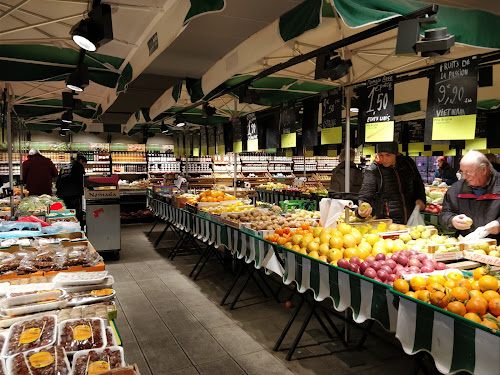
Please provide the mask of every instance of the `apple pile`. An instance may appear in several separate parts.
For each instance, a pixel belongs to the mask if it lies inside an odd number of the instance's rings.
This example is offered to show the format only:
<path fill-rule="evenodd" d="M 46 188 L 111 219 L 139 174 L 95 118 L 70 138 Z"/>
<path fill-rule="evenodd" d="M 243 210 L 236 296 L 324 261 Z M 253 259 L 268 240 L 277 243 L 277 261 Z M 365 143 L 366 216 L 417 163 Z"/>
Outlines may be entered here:
<path fill-rule="evenodd" d="M 439 214 L 442 210 L 442 206 L 437 204 L 429 204 L 424 210 L 424 212 L 429 213 L 435 214 Z"/>
<path fill-rule="evenodd" d="M 392 286 L 395 280 L 402 277 L 407 274 L 428 273 L 438 270 L 442 270 L 446 269 L 446 265 L 441 262 L 437 262 L 428 258 L 424 254 L 420 254 L 416 251 L 412 250 L 403 250 L 399 251 L 395 251 L 389 258 L 383 253 L 378 253 L 375 257 L 369 256 L 362 260 L 356 256 L 349 259 L 338 259 L 337 266 L 368 277 L 376 281 L 384 283 Z"/>

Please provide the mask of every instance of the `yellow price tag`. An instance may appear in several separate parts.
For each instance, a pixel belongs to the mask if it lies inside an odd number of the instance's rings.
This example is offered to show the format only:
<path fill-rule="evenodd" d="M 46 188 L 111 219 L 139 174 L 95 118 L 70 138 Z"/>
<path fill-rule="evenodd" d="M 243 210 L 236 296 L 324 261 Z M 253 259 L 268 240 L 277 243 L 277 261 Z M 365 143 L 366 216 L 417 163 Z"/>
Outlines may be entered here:
<path fill-rule="evenodd" d="M 365 126 L 365 142 L 392 142 L 394 139 L 394 121 L 388 121 L 384 122 L 368 123 Z"/>
<path fill-rule="evenodd" d="M 258 151 L 258 138 L 255 139 L 247 141 L 247 151 Z"/>
<path fill-rule="evenodd" d="M 217 154 L 220 155 L 225 155 L 225 145 L 221 145 L 217 146 Z"/>
<path fill-rule="evenodd" d="M 472 149 L 477 150 L 482 150 L 487 149 L 487 139 L 485 138 L 477 138 L 479 139 L 467 140 L 465 142 L 465 149 L 468 150 Z"/>
<path fill-rule="evenodd" d="M 40 328 L 31 328 L 23 331 L 20 336 L 19 341 L 20 344 L 28 344 L 33 342 L 39 339 L 41 332 Z"/>
<path fill-rule="evenodd" d="M 110 367 L 108 362 L 104 361 L 97 361 L 90 363 L 88 367 L 88 375 L 96 375 L 106 371 L 109 371 Z"/>
<path fill-rule="evenodd" d="M 193 148 L 193 156 L 195 157 L 199 157 L 200 155 L 200 149 L 198 148 Z"/>
<path fill-rule="evenodd" d="M 201 156 L 207 156 L 207 147 L 206 145 L 202 145 L 201 148 Z"/>
<path fill-rule="evenodd" d="M 233 145 L 233 152 L 237 153 L 241 153 L 243 151 L 242 146 L 242 141 L 238 141 L 240 142 L 234 142 Z"/>
<path fill-rule="evenodd" d="M 338 126 L 340 127 L 335 127 L 323 129 L 321 131 L 321 143 L 322 145 L 331 144 L 338 144 L 342 143 L 342 127 Z"/>
<path fill-rule="evenodd" d="M 442 117 L 437 117 L 433 118 L 432 140 L 462 140 L 473 139 L 475 138 L 476 116 L 475 114 L 471 115 L 456 116 Z"/>
<path fill-rule="evenodd" d="M 29 361 L 31 365 L 35 368 L 42 368 L 51 365 L 54 361 L 54 359 L 52 355 L 48 352 L 40 352 L 34 354 L 29 357 Z"/>
<path fill-rule="evenodd" d="M 296 133 L 291 133 L 287 134 L 282 134 L 281 137 L 281 147 L 284 148 L 292 148 L 296 147 Z"/>
<path fill-rule="evenodd" d="M 92 336 L 92 331 L 90 326 L 86 325 L 79 325 L 73 328 L 73 338 L 78 341 L 82 341 L 87 340 Z"/>
<path fill-rule="evenodd" d="M 91 291 L 91 295 L 95 297 L 99 297 L 108 296 L 112 294 L 113 294 L 113 289 L 112 289 L 106 288 L 108 289 L 103 289 L 93 290 Z"/>

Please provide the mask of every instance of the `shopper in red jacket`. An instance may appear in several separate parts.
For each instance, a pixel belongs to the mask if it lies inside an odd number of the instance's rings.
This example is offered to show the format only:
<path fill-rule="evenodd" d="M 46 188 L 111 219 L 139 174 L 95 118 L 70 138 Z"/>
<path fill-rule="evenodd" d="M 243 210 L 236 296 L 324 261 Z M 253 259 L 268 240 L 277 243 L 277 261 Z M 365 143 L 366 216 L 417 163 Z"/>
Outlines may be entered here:
<path fill-rule="evenodd" d="M 24 161 L 22 166 L 23 176 L 23 180 L 27 188 L 31 195 L 40 195 L 45 194 L 52 195 L 52 179 L 58 176 L 58 171 L 51 160 L 41 155 L 39 151 L 35 149 L 31 149 L 29 152 L 28 159 Z"/>

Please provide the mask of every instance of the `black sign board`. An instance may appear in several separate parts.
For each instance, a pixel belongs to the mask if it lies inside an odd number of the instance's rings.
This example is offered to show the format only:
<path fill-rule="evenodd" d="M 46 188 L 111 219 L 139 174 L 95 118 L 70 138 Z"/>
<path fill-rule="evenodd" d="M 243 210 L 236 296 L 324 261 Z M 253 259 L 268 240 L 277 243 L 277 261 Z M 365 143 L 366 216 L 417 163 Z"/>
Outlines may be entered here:
<path fill-rule="evenodd" d="M 192 151 L 192 135 L 190 132 L 186 132 L 185 135 L 185 145 L 186 149 L 185 152 L 187 155 L 191 155 Z"/>
<path fill-rule="evenodd" d="M 224 140 L 224 125 L 222 124 L 217 124 L 216 129 L 216 144 L 217 146 L 226 144 L 225 143 Z"/>
<path fill-rule="evenodd" d="M 174 149 L 175 153 L 178 153 L 179 149 L 179 145 L 178 136 L 177 134 L 174 134 L 173 138 L 174 142 Z"/>
<path fill-rule="evenodd" d="M 477 78 L 478 60 L 477 55 L 445 62 L 436 65 L 434 69 L 434 84 L 428 88 L 433 91 L 433 101 L 431 109 L 434 117 L 443 117 L 474 114 L 476 113 L 477 99 Z"/>
<path fill-rule="evenodd" d="M 366 105 L 362 110 L 366 113 L 366 123 L 371 123 L 393 121 L 394 119 L 394 74 L 367 80 L 365 89 L 363 91 L 364 96 L 363 101 Z"/>
<path fill-rule="evenodd" d="M 208 147 L 215 147 L 216 145 L 216 130 L 214 126 L 209 126 L 207 127 L 208 139 Z"/>
<path fill-rule="evenodd" d="M 303 104 L 304 106 L 302 120 L 302 128 L 303 144 L 307 146 L 314 146 L 318 144 L 318 125 L 319 103 L 317 98 L 311 98 L 313 99 L 304 100 Z"/>
<path fill-rule="evenodd" d="M 257 122 L 256 115 L 255 113 L 252 113 L 246 116 L 247 122 L 247 140 L 253 140 L 257 138 L 258 138 Z"/>
<path fill-rule="evenodd" d="M 201 147 L 201 142 L 200 131 L 194 131 L 192 134 L 192 139 L 193 139 L 192 143 L 193 145 L 193 149 L 200 149 Z"/>
<path fill-rule="evenodd" d="M 413 120 L 407 121 L 404 123 L 407 130 L 406 130 L 408 135 L 408 139 L 406 143 L 417 143 L 424 142 L 425 126 L 425 120 L 423 119 L 419 119 L 417 120 Z"/>
<path fill-rule="evenodd" d="M 235 118 L 232 120 L 233 136 L 233 142 L 239 142 L 243 140 L 242 128 L 242 124 L 240 118 Z"/>
<path fill-rule="evenodd" d="M 186 150 L 185 149 L 185 142 L 184 135 L 183 133 L 179 133 L 178 136 L 179 148 L 181 151 L 181 155 L 184 155 Z"/>
<path fill-rule="evenodd" d="M 342 88 L 335 88 L 326 92 L 322 92 L 320 95 L 320 102 L 322 106 L 322 128 L 329 128 L 339 126 L 341 126 L 342 122 Z"/>
<path fill-rule="evenodd" d="M 290 102 L 283 103 L 280 109 L 279 120 L 279 129 L 281 130 L 281 134 L 289 134 L 295 132 L 295 125 L 297 116 L 296 115 L 295 102 L 289 101 Z"/>
<path fill-rule="evenodd" d="M 477 112 L 476 123 L 475 134 L 475 138 L 488 138 L 488 120 L 487 116 L 486 111 L 480 110 Z"/>
<path fill-rule="evenodd" d="M 207 146 L 207 131 L 206 126 L 202 125 L 200 129 L 200 149 L 201 147 L 202 146 Z"/>
<path fill-rule="evenodd" d="M 231 152 L 233 152 L 233 126 L 232 122 L 228 122 L 223 124 L 224 134 L 223 139 L 224 137 L 225 151 L 226 153 Z"/>
<path fill-rule="evenodd" d="M 398 142 L 398 144 L 400 144 L 404 143 L 404 124 L 401 122 L 396 122 L 394 126 L 394 141 Z"/>

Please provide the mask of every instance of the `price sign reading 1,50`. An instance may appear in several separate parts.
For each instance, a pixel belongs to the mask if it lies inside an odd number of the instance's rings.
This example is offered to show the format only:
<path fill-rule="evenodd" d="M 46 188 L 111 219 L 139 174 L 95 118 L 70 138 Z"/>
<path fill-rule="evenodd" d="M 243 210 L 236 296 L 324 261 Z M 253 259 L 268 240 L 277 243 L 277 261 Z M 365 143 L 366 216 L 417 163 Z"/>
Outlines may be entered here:
<path fill-rule="evenodd" d="M 376 87 L 373 87 L 370 92 L 368 96 L 369 100 L 370 98 L 370 103 L 369 108 L 366 113 L 377 111 L 378 112 L 382 110 L 386 110 L 389 102 L 389 97 L 387 92 L 383 93 L 378 93 L 376 97 L 376 104 L 377 108 L 375 110 L 373 106 L 374 103 Z"/>
<path fill-rule="evenodd" d="M 439 84 L 438 91 L 440 95 L 437 99 L 439 104 L 445 105 L 450 104 L 454 104 L 456 101 L 461 102 L 468 103 L 472 101 L 472 99 L 464 99 L 464 94 L 465 90 L 463 86 L 459 86 L 448 83 L 449 84 Z"/>

